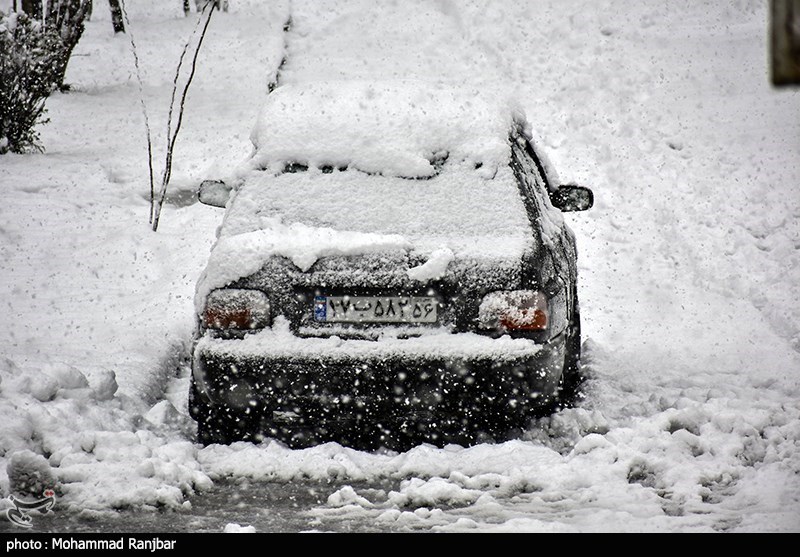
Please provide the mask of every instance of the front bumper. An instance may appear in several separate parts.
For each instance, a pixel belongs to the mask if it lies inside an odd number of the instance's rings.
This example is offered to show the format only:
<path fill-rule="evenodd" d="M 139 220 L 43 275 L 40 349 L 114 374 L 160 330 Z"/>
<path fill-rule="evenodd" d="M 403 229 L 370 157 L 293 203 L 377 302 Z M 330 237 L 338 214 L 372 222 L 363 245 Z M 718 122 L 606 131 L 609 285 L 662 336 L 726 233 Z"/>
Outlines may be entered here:
<path fill-rule="evenodd" d="M 197 394 L 204 404 L 258 424 L 263 434 L 286 438 L 301 430 L 318 442 L 374 432 L 381 434 L 400 431 L 421 436 L 434 442 L 438 439 L 460 440 L 465 432 L 496 432 L 520 425 L 537 410 L 548 405 L 557 388 L 564 364 L 563 335 L 544 345 L 525 339 L 493 338 L 470 333 L 428 335 L 411 339 L 343 340 L 336 338 L 299 338 L 290 333 L 268 330 L 239 339 L 219 339 L 206 335 L 196 343 L 192 371 Z"/>

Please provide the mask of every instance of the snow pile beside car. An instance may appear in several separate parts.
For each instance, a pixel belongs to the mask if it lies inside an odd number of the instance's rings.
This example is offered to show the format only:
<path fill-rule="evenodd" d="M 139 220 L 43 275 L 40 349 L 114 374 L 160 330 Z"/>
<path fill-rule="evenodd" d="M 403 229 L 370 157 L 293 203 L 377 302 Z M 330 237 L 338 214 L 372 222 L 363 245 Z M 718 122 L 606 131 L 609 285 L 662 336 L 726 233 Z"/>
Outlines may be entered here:
<path fill-rule="evenodd" d="M 0 413 L 4 418 L 4 425 L 0 430 L 0 449 L 8 460 L 7 477 L 0 477 L 0 492 L 39 498 L 45 488 L 54 490 L 58 498 L 58 507 L 82 511 L 97 511 L 134 505 L 179 507 L 184 505 L 186 496 L 209 487 L 212 483 L 196 462 L 197 446 L 179 437 L 180 423 L 167 423 L 168 418 L 157 409 L 170 403 L 162 401 L 154 411 L 147 412 L 147 406 L 125 395 L 117 395 L 113 372 L 90 381 L 77 369 L 68 365 L 52 365 L 44 369 L 20 367 L 7 360 L 0 363 L 3 379 Z"/>
<path fill-rule="evenodd" d="M 661 410 L 650 417 L 632 420 L 630 425 L 608 423 L 601 413 L 577 409 L 565 411 L 539 424 L 537 442 L 518 440 L 496 445 L 486 444 L 468 448 L 419 446 L 403 454 L 368 454 L 330 444 L 304 450 L 290 450 L 272 441 L 256 447 L 242 442 L 231 446 L 210 446 L 197 453 L 203 468 L 212 478 L 234 477 L 285 482 L 308 480 L 345 482 L 311 513 L 320 520 L 380 522 L 387 529 L 430 529 L 459 530 L 498 528 L 521 531 L 539 531 L 552 528 L 579 531 L 711 531 L 735 528 L 756 529 L 768 516 L 773 529 L 797 529 L 797 494 L 773 490 L 800 470 L 795 446 L 800 436 L 800 410 L 785 410 L 773 401 L 755 402 L 737 400 L 741 389 L 722 389 L 713 401 L 696 402 L 698 393 L 688 388 L 683 396 L 668 392 L 669 400 L 653 401 Z M 574 445 L 561 453 L 551 448 L 566 438 Z M 381 490 L 371 487 L 380 480 L 393 480 Z M 358 486 L 371 481 L 367 489 Z"/>

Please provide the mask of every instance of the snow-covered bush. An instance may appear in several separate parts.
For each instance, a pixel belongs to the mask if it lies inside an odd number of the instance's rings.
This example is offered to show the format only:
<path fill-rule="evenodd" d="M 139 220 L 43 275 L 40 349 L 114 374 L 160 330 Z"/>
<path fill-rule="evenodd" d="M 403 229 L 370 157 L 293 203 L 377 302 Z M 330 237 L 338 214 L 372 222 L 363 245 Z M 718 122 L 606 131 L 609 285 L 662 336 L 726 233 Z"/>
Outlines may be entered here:
<path fill-rule="evenodd" d="M 22 13 L 12 12 L 8 14 L 0 11 L 0 154 L 11 152 L 20 153 L 33 150 L 42 150 L 35 126 L 45 122 L 45 101 L 53 90 L 64 87 L 63 81 L 70 55 L 83 32 L 83 23 L 89 4 L 89 0 L 60 0 L 50 2 L 43 21 Z"/>
<path fill-rule="evenodd" d="M 37 124 L 44 123 L 45 101 L 55 86 L 56 80 L 55 69 L 59 38 L 55 33 L 42 28 L 41 22 L 29 18 L 23 13 L 11 13 L 7 15 L 0 11 L 0 154 L 10 151 L 19 153 L 33 149 L 42 150 L 38 143 L 39 135 L 34 128 Z"/>

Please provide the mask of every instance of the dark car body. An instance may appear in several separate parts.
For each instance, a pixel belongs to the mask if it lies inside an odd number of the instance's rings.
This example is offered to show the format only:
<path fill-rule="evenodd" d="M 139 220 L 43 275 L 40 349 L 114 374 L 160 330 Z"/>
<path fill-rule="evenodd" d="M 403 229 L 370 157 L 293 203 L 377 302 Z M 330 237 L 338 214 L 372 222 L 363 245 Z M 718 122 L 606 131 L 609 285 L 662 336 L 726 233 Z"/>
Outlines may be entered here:
<path fill-rule="evenodd" d="M 535 415 L 553 410 L 575 387 L 579 378 L 580 341 L 575 237 L 561 217 L 561 210 L 582 210 L 592 205 L 589 189 L 553 184 L 520 119 L 512 119 L 506 135 L 507 163 L 492 175 L 474 178 L 481 165 L 451 167 L 446 153 L 435 161 L 436 173 L 423 178 L 392 177 L 350 169 L 290 162 L 279 171 L 247 178 L 230 201 L 224 227 L 235 228 L 231 243 L 248 234 L 257 240 L 260 231 L 246 223 L 257 218 L 281 230 L 283 242 L 241 243 L 226 252 L 225 265 L 235 265 L 237 248 L 248 271 L 199 292 L 199 320 L 194 354 L 190 409 L 203 443 L 274 437 L 298 447 L 332 440 L 360 447 L 403 447 L 419 442 L 469 444 L 488 437 L 503 438 Z M 328 242 L 334 229 L 355 226 L 366 248 L 353 250 L 351 235 L 306 261 L 293 241 L 307 232 L 306 225 L 274 225 L 275 220 L 320 226 L 319 242 Z M 269 248 L 274 251 L 250 262 L 250 253 Z M 441 244 L 458 247 L 438 250 L 429 247 Z"/>

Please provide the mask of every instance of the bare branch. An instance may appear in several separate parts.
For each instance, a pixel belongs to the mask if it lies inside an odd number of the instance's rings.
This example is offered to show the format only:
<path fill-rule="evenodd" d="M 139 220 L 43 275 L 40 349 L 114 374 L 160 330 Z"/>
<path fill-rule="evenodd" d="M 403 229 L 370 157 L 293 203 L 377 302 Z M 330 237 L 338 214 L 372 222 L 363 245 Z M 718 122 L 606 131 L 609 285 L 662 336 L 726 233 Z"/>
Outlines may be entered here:
<path fill-rule="evenodd" d="M 133 32 L 128 15 L 125 0 L 120 0 L 120 7 L 128 33 L 132 49 L 139 91 L 140 101 L 145 123 L 148 155 L 149 184 L 150 188 L 150 213 L 149 222 L 152 224 L 153 220 L 155 193 L 152 140 L 152 136 L 147 109 L 144 96 L 144 88 L 136 44 Z"/>
<path fill-rule="evenodd" d="M 214 11 L 213 9 L 209 9 L 204 26 L 201 33 L 193 56 L 190 74 L 182 92 L 177 122 L 175 130 L 171 138 L 168 136 L 168 142 L 166 162 L 159 198 L 155 208 L 153 220 L 153 230 L 157 231 L 162 207 L 166 197 L 167 188 L 171 177 L 172 161 L 175 146 L 182 123 L 186 98 L 196 71 L 197 62 L 202 45 Z M 176 73 L 175 86 L 177 86 L 177 75 Z M 170 110 L 170 116 L 172 111 L 172 104 Z M 181 61 L 184 59 L 182 54 Z"/>

